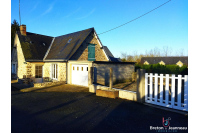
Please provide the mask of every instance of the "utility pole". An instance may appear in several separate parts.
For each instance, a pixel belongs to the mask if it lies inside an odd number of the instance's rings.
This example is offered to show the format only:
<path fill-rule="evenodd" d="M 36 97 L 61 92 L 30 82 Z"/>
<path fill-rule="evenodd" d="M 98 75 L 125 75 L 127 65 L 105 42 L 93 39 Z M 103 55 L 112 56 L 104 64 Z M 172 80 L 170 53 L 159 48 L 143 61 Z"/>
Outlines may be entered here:
<path fill-rule="evenodd" d="M 20 24 L 21 26 L 21 22 L 20 11 L 20 0 L 19 1 L 19 18 Z"/>

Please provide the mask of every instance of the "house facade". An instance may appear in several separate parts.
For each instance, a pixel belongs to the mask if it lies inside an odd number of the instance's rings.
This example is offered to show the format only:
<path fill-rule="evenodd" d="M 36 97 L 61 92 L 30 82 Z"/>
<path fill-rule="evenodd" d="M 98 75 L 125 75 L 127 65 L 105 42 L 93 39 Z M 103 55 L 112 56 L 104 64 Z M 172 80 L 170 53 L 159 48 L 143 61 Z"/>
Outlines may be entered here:
<path fill-rule="evenodd" d="M 141 63 L 145 65 L 155 64 L 166 65 L 178 65 L 180 67 L 184 66 L 182 65 L 187 65 L 188 67 L 188 58 L 187 56 L 175 57 L 177 56 L 172 56 L 170 57 L 142 57 L 141 59 Z"/>
<path fill-rule="evenodd" d="M 92 28 L 72 33 L 56 37 L 52 37 L 33 33 L 26 32 L 26 25 L 20 25 L 20 31 L 17 31 L 15 36 L 14 43 L 11 60 L 11 64 L 12 68 L 11 73 L 16 75 L 18 79 L 29 79 L 29 81 L 33 83 L 52 82 L 62 81 L 67 83 L 85 86 L 89 86 L 89 79 L 90 75 L 95 73 L 89 73 L 90 69 L 95 66 L 95 62 L 104 62 L 105 66 L 108 68 L 110 64 L 108 62 L 116 63 L 114 70 L 120 68 L 126 70 L 126 68 L 130 68 L 133 73 L 134 71 L 134 63 L 124 64 L 118 59 L 113 56 L 109 49 L 105 46 L 103 46 L 94 28 Z M 118 79 L 123 78 L 125 73 L 121 72 L 122 73 L 118 73 Z"/>

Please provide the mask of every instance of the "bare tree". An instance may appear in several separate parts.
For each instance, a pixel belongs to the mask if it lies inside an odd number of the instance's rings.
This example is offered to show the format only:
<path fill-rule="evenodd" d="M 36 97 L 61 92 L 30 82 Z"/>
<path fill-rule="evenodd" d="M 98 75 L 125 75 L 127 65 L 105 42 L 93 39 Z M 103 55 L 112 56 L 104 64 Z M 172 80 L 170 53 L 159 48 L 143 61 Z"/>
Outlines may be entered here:
<path fill-rule="evenodd" d="M 185 55 L 184 50 L 182 47 L 181 49 L 177 50 L 176 54 L 177 52 L 177 56 L 184 56 Z"/>
<path fill-rule="evenodd" d="M 128 55 L 127 58 L 127 62 L 134 62 L 134 57 L 132 55 Z"/>
<path fill-rule="evenodd" d="M 155 57 L 160 57 L 161 56 L 160 51 L 160 49 L 156 47 L 155 47 L 153 51 L 154 58 Z"/>
<path fill-rule="evenodd" d="M 121 59 L 123 62 L 127 61 L 127 53 L 123 52 L 121 52 Z"/>
<path fill-rule="evenodd" d="M 173 51 L 171 47 L 169 48 L 168 46 L 164 46 L 163 49 L 163 56 L 171 56 L 172 52 Z"/>

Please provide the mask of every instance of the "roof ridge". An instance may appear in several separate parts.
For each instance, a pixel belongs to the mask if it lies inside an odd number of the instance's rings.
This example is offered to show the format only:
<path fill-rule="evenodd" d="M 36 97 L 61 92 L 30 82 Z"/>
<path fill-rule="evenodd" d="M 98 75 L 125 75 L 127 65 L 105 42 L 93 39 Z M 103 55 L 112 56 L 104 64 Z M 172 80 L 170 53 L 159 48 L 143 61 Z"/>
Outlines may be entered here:
<path fill-rule="evenodd" d="M 94 27 L 90 28 L 78 31 L 66 34 L 58 36 L 57 36 L 54 38 L 61 37 L 67 35 L 68 35 L 80 32 L 87 30 L 94 29 Z"/>
<path fill-rule="evenodd" d="M 52 36 L 50 36 L 41 34 L 29 32 L 25 32 L 28 33 L 37 35 L 49 37 L 55 38 Z"/>

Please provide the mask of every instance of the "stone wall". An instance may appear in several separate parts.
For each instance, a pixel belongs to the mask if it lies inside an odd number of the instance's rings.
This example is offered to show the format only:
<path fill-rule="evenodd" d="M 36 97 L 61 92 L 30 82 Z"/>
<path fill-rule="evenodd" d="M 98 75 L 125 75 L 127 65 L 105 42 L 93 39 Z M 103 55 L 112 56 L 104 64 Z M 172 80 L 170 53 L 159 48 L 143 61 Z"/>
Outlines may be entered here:
<path fill-rule="evenodd" d="M 31 82 L 35 82 L 35 66 L 38 65 L 42 65 L 43 67 L 43 82 L 45 77 L 46 78 L 52 79 L 51 78 L 51 65 L 52 63 L 36 62 L 26 62 L 28 63 L 24 65 L 26 66 L 25 69 L 24 73 L 22 77 L 23 79 L 23 77 L 30 78 L 31 80 Z M 66 63 L 58 63 L 54 62 L 57 64 L 58 64 L 58 80 L 56 81 L 65 81 L 66 83 Z"/>
<path fill-rule="evenodd" d="M 14 41 L 14 46 L 16 46 L 16 48 L 17 54 L 13 57 L 15 62 L 17 60 L 17 67 L 16 65 L 17 70 L 15 71 L 17 71 L 17 75 L 19 79 L 22 79 L 25 74 L 26 76 L 27 70 L 27 64 L 24 64 L 25 60 L 22 50 L 20 42 L 17 33 Z M 17 59 L 15 59 L 16 57 Z"/>
<path fill-rule="evenodd" d="M 132 75 L 134 72 L 134 68 L 135 70 L 134 64 L 130 64 L 116 63 L 103 63 L 97 64 L 99 63 L 95 63 L 93 64 L 94 70 L 94 83 L 100 84 L 103 85 L 107 85 L 105 86 L 109 85 L 109 68 L 112 68 L 113 70 L 113 83 L 115 84 L 117 82 L 121 82 L 132 81 Z"/>
<path fill-rule="evenodd" d="M 96 61 L 108 61 L 108 58 L 107 60 L 105 53 L 104 55 L 103 49 L 100 48 L 100 44 L 96 37 L 95 38 L 94 33 L 91 33 L 86 39 L 84 42 L 78 49 L 75 53 L 70 59 L 71 60 L 79 60 L 77 61 L 84 60 L 88 60 L 88 45 L 89 43 L 96 44 L 98 45 L 95 45 L 95 55 Z"/>
<path fill-rule="evenodd" d="M 53 64 L 58 64 L 58 81 L 65 81 L 66 83 L 66 63 L 62 63 L 54 62 Z M 44 63 L 43 68 L 43 77 L 46 77 L 51 79 L 51 68 L 52 70 L 51 65 L 52 63 Z"/>
<path fill-rule="evenodd" d="M 67 71 L 66 67 L 66 63 L 58 63 L 58 81 L 65 81 L 66 83 L 66 69 Z"/>
<path fill-rule="evenodd" d="M 64 81 L 58 81 L 54 82 L 50 82 L 38 83 L 34 83 L 34 87 L 48 87 L 57 85 L 61 85 L 67 83 Z"/>
<path fill-rule="evenodd" d="M 51 75 L 51 64 L 53 63 L 44 63 L 43 68 L 43 77 L 49 77 L 50 79 Z"/>

